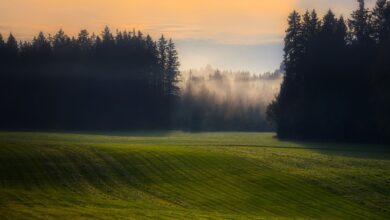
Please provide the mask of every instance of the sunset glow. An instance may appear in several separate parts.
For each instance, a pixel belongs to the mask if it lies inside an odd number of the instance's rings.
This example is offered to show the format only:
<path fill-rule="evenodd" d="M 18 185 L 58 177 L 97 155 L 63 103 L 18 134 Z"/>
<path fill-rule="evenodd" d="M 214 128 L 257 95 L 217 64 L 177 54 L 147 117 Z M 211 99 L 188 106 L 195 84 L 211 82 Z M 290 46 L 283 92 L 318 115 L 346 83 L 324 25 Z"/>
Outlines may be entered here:
<path fill-rule="evenodd" d="M 0 33 L 7 36 L 10 31 L 20 40 L 29 40 L 40 31 L 49 34 L 53 34 L 61 28 L 69 35 L 76 35 L 80 29 L 87 29 L 91 32 L 98 33 L 107 25 L 113 30 L 140 30 L 151 35 L 155 38 L 162 34 L 173 38 L 178 44 L 181 55 L 182 68 L 200 67 L 209 64 L 223 68 L 232 69 L 245 69 L 262 72 L 278 68 L 282 57 L 281 45 L 286 25 L 286 18 L 293 9 L 303 11 L 307 9 L 317 8 L 321 14 L 331 7 L 337 13 L 344 13 L 357 6 L 355 1 L 347 0 L 336 1 L 332 0 L 311 1 L 305 0 L 244 0 L 240 1 L 232 0 L 167 0 L 163 1 L 147 0 L 66 0 L 0 0 Z M 242 65 L 234 65 L 231 59 L 232 52 L 237 46 L 244 47 L 242 55 L 244 59 L 237 61 Z M 245 62 L 248 53 L 258 53 L 258 62 Z M 257 47 L 256 52 L 246 47 L 250 45 Z M 186 55 L 195 48 L 198 54 Z M 265 47 L 268 51 L 258 49 L 258 47 Z M 373 0 L 367 3 L 372 4 Z M 266 62 L 262 63 L 265 58 Z"/>
<path fill-rule="evenodd" d="M 272 1 L 244 0 L 246 1 L 222 0 L 213 1 L 199 0 L 182 1 L 178 0 L 155 1 L 149 0 L 132 0 L 128 1 L 118 0 L 109 1 L 97 0 L 86 0 L 82 1 L 72 0 L 65 1 L 39 0 L 24 0 L 14 1 L 2 0 L 0 12 L 0 27 L 2 32 L 12 31 L 17 35 L 24 38 L 28 38 L 40 30 L 51 33 L 61 28 L 71 34 L 75 34 L 80 28 L 86 28 L 95 32 L 99 31 L 106 25 L 116 29 L 140 29 L 152 34 L 164 33 L 176 38 L 206 38 L 226 42 L 237 42 L 237 36 L 244 37 L 244 43 L 252 43 L 262 41 L 271 41 L 276 37 L 282 34 L 285 17 L 293 7 L 293 1 L 278 0 Z"/>

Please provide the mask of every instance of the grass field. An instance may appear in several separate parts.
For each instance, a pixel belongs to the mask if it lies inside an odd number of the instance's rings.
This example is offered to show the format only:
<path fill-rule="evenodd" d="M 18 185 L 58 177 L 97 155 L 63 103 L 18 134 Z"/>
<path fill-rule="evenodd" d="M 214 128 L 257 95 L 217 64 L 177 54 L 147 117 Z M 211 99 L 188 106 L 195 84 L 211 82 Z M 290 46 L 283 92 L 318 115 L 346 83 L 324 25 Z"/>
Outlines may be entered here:
<path fill-rule="evenodd" d="M 272 133 L 195 133 L 171 132 L 118 134 L 14 133 L 1 132 L 0 137 L 0 219 L 390 219 L 390 149 L 383 146 L 304 143 L 280 141 L 274 138 Z"/>

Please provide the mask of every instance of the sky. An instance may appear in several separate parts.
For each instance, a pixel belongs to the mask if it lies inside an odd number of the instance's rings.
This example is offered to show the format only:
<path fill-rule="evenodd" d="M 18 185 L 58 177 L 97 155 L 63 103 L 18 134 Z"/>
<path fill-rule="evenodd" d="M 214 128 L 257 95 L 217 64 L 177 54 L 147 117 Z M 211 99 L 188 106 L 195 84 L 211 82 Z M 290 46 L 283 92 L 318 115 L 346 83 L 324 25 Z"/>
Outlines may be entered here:
<path fill-rule="evenodd" d="M 257 73 L 274 70 L 279 67 L 282 60 L 283 50 L 283 38 L 288 14 L 295 9 L 302 12 L 308 9 L 316 9 L 321 15 L 331 7 L 337 14 L 348 16 L 357 6 L 356 0 L 213 0 L 0 0 L 0 33 L 7 36 L 10 31 L 19 39 L 29 40 L 40 31 L 53 34 L 61 28 L 69 35 L 76 35 L 80 29 L 87 29 L 91 32 L 99 33 L 107 24 L 113 31 L 117 29 L 124 30 L 138 29 L 145 33 L 150 34 L 156 39 L 162 34 L 174 40 L 177 44 L 182 69 L 199 68 L 209 64 L 216 68 L 236 70 L 247 70 Z M 371 6 L 375 0 L 368 0 L 367 5 Z"/>

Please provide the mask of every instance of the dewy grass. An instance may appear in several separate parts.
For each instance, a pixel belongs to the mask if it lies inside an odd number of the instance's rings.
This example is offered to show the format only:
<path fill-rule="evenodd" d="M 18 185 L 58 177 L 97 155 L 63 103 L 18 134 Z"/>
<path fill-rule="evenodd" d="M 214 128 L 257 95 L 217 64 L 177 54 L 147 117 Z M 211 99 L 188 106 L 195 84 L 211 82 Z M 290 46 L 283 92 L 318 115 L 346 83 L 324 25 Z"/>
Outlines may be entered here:
<path fill-rule="evenodd" d="M 272 133 L 203 133 L 161 132 L 93 134 L 49 133 L 10 133 L 2 132 L 0 136 L 0 219 L 388 219 L 390 215 L 390 152 L 383 146 L 306 143 L 282 141 L 277 140 Z"/>

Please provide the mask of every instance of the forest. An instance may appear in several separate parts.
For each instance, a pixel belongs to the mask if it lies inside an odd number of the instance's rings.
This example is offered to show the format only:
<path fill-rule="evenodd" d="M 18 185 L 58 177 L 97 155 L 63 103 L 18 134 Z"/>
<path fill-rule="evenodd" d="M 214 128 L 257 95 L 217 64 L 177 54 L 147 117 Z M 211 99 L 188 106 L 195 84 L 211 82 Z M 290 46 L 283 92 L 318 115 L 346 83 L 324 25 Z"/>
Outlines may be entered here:
<path fill-rule="evenodd" d="M 117 31 L 114 35 L 107 26 L 100 35 L 89 34 L 87 30 L 81 30 L 77 37 L 70 37 L 60 30 L 53 36 L 46 36 L 41 32 L 32 41 L 18 42 L 11 33 L 6 41 L 0 35 L 0 93 L 2 104 L 0 111 L 0 129 L 22 130 L 43 129 L 76 130 L 106 130 L 151 129 L 170 128 L 172 107 L 179 96 L 179 89 L 176 84 L 179 73 L 178 54 L 173 41 L 166 39 L 163 35 L 156 43 L 149 35 L 145 36 L 140 32 Z"/>
<path fill-rule="evenodd" d="M 282 138 L 290 138 L 351 141 L 366 141 L 389 142 L 390 133 L 390 2 L 385 0 L 378 0 L 373 9 L 367 9 L 364 0 L 359 0 L 357 10 L 353 11 L 349 19 L 337 17 L 330 9 L 321 20 L 315 10 L 306 12 L 302 15 L 296 11 L 292 12 L 288 18 L 288 28 L 286 32 L 284 52 L 285 75 L 280 93 L 267 110 L 268 118 L 276 125 L 278 136 Z"/>
<path fill-rule="evenodd" d="M 179 71 L 180 64 L 177 50 L 173 41 L 163 36 L 155 42 L 151 37 L 140 32 L 117 31 L 114 35 L 107 26 L 100 35 L 89 34 L 87 30 L 81 30 L 77 37 L 70 37 L 60 30 L 53 36 L 46 36 L 41 32 L 30 42 L 18 42 L 11 33 L 5 41 L 0 35 L 1 67 L 0 82 L 0 95 L 4 104 L 0 111 L 0 128 L 6 130 L 163 130 L 176 129 L 194 131 L 272 131 L 273 127 L 267 122 L 265 114 L 267 106 L 279 91 L 282 71 L 258 75 L 247 72 L 220 71 L 209 66 L 201 70 Z"/>

